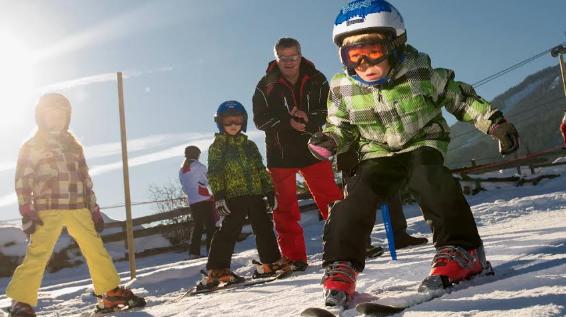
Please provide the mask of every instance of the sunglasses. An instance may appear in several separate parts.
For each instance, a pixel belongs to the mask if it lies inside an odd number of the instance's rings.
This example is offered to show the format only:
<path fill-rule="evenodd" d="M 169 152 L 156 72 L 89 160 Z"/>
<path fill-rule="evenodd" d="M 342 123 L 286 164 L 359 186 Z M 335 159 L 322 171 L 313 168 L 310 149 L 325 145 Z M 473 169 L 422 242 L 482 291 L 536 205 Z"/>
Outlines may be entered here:
<path fill-rule="evenodd" d="M 343 64 L 348 68 L 356 68 L 365 61 L 367 63 L 371 65 L 376 65 L 387 59 L 389 52 L 389 45 L 387 41 L 373 41 L 375 42 L 356 43 L 347 46 L 341 47 L 340 52 Z"/>
<path fill-rule="evenodd" d="M 291 56 L 277 56 L 277 60 L 280 62 L 295 62 L 299 61 L 299 60 L 301 56 L 299 55 L 293 55 Z"/>

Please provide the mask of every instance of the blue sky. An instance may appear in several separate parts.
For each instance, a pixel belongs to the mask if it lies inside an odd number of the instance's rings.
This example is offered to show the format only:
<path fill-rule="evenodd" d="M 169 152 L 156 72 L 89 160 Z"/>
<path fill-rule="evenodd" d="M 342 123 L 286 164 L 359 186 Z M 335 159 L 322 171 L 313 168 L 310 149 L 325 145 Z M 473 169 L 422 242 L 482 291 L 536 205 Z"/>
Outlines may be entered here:
<path fill-rule="evenodd" d="M 216 129 L 212 119 L 218 104 L 229 99 L 240 100 L 251 113 L 251 99 L 256 84 L 271 59 L 273 43 L 282 36 L 295 37 L 301 42 L 304 56 L 313 61 L 327 77 L 341 70 L 336 49 L 331 40 L 332 25 L 337 13 L 346 0 L 293 0 L 281 1 L 261 0 L 173 1 L 107 0 L 93 1 L 52 0 L 48 1 L 0 0 L 0 110 L 0 220 L 19 218 L 13 191 L 14 167 L 19 147 L 32 133 L 35 126 L 33 118 L 34 102 L 41 91 L 59 91 L 68 96 L 74 106 L 71 128 L 85 146 L 100 206 L 123 203 L 119 125 L 115 71 L 125 72 L 125 104 L 130 152 L 132 201 L 149 201 L 148 187 L 176 181 L 184 145 L 195 144 L 206 150 Z M 458 0 L 399 0 L 392 2 L 404 16 L 410 44 L 431 55 L 434 66 L 456 69 L 456 79 L 472 83 L 566 40 L 566 2 L 562 0 L 529 1 L 525 0 L 472 1 Z M 557 59 L 546 56 L 505 76 L 480 87 L 477 92 L 489 100 L 518 83 L 526 76 L 547 66 L 556 65 Z M 263 150 L 263 135 L 250 126 L 249 134 Z M 133 208 L 134 217 L 153 212 L 151 205 Z M 124 219 L 124 210 L 119 208 L 106 211 L 112 218 Z"/>

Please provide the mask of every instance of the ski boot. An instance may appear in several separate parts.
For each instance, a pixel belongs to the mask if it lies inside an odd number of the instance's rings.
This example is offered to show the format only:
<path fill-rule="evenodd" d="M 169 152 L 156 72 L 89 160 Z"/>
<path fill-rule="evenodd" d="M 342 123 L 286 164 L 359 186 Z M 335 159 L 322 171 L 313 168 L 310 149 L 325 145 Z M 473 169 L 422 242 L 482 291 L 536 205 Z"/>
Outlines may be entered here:
<path fill-rule="evenodd" d="M 231 284 L 239 283 L 245 280 L 243 277 L 237 275 L 228 269 L 209 269 L 206 273 L 202 280 L 197 284 L 196 288 L 197 290 L 208 289 L 213 288 L 222 284 L 226 285 Z"/>
<path fill-rule="evenodd" d="M 286 272 L 293 271 L 293 267 L 290 261 L 284 257 L 283 257 L 278 260 L 272 263 L 267 263 L 263 264 L 257 261 L 253 260 L 253 264 L 256 266 L 255 271 L 252 277 L 255 278 L 260 278 L 269 277 Z"/>
<path fill-rule="evenodd" d="M 130 289 L 123 287 L 116 287 L 105 294 L 98 296 L 98 301 L 95 312 L 98 313 L 107 313 L 115 311 L 126 310 L 137 307 L 143 307 L 147 304 L 144 298 L 134 295 Z"/>
<path fill-rule="evenodd" d="M 308 267 L 309 266 L 307 262 L 299 260 L 295 261 L 292 261 L 292 270 L 295 271 L 305 271 Z"/>
<path fill-rule="evenodd" d="M 292 271 L 305 271 L 308 267 L 309 266 L 307 262 L 302 260 L 292 260 L 286 257 L 287 256 L 282 256 L 282 261 L 286 262 L 287 263 L 291 266 Z"/>
<path fill-rule="evenodd" d="M 338 261 L 327 265 L 322 281 L 324 291 L 325 303 L 326 306 L 338 306 L 347 307 L 349 304 L 355 291 L 356 279 L 358 272 L 355 271 L 350 262 Z"/>
<path fill-rule="evenodd" d="M 366 249 L 366 258 L 375 258 L 380 256 L 384 253 L 384 249 L 380 246 L 373 245 L 369 245 Z"/>
<path fill-rule="evenodd" d="M 478 274 L 487 275 L 494 275 L 490 262 L 486 261 L 483 245 L 475 249 L 468 250 L 455 246 L 443 246 L 438 249 L 436 254 L 433 259 L 432 264 L 432 269 L 430 275 L 423 281 L 419 287 L 419 292 L 431 291 L 448 288 L 461 281 L 470 279 Z"/>
<path fill-rule="evenodd" d="M 395 248 L 397 249 L 401 249 L 405 248 L 424 244 L 428 243 L 428 239 L 423 237 L 414 237 L 410 235 L 403 230 L 399 232 L 394 235 Z"/>
<path fill-rule="evenodd" d="M 9 317 L 36 317 L 36 315 L 32 307 L 28 304 L 14 301 L 12 305 L 9 310 Z"/>

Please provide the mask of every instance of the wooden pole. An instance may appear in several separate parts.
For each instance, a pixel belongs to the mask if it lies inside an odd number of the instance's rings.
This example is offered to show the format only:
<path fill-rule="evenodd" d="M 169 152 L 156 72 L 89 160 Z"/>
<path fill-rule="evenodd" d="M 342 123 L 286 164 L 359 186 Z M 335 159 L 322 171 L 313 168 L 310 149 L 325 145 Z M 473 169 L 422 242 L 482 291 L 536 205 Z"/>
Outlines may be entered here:
<path fill-rule="evenodd" d="M 134 243 L 133 228 L 131 209 L 131 203 L 129 179 L 128 157 L 127 150 L 127 141 L 125 119 L 123 84 L 123 79 L 122 72 L 118 72 L 117 75 L 120 120 L 121 138 L 122 152 L 123 174 L 125 200 L 126 216 L 126 229 L 128 252 L 129 263 L 131 278 L 132 279 L 136 278 L 135 245 Z"/>
<path fill-rule="evenodd" d="M 560 67 L 562 79 L 564 92 L 565 98 L 566 96 L 566 67 L 564 63 L 563 52 L 560 52 L 559 55 Z"/>

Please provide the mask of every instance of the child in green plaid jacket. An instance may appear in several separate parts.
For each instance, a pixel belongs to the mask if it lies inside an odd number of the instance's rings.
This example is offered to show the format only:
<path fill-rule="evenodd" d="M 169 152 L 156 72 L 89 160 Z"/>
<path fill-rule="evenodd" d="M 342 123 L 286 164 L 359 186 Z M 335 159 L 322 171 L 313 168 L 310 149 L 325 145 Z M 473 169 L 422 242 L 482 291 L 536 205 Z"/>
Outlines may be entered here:
<path fill-rule="evenodd" d="M 390 200 L 402 186 L 407 186 L 420 205 L 427 223 L 432 227 L 434 244 L 438 252 L 433 260 L 431 274 L 421 283 L 421 290 L 447 287 L 454 283 L 491 270 L 483 251 L 482 242 L 469 206 L 458 184 L 444 164 L 449 141 L 449 128 L 440 110 L 443 106 L 459 120 L 472 123 L 481 131 L 499 140 L 501 154 L 513 153 L 518 147 L 518 135 L 513 125 L 505 121 L 502 113 L 476 94 L 470 85 L 454 80 L 454 72 L 448 69 L 432 68 L 429 56 L 406 44 L 406 34 L 402 17 L 392 5 L 383 0 L 357 0 L 349 3 L 340 13 L 335 22 L 333 38 L 338 47 L 346 72 L 334 76 L 330 84 L 327 127 L 309 140 L 309 148 L 315 157 L 326 160 L 333 154 L 345 152 L 358 139 L 361 158 L 356 174 L 347 186 L 346 197 L 332 208 L 324 233 L 324 265 L 326 270 L 323 280 L 327 305 L 346 305 L 354 292 L 356 275 L 364 269 L 366 239 L 373 228 L 377 206 Z"/>

